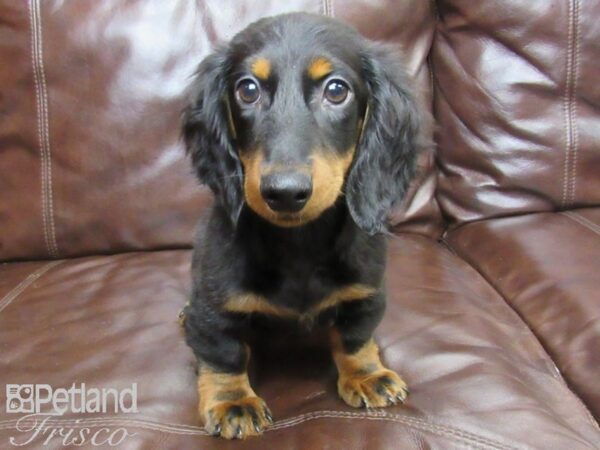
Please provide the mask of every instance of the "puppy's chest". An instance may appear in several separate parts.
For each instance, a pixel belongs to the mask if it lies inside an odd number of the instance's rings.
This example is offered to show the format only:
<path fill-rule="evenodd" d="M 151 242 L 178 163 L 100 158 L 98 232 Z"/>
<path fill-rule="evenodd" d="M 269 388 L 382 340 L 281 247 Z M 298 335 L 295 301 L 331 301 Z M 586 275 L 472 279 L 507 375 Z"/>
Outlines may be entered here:
<path fill-rule="evenodd" d="M 239 293 L 228 299 L 226 306 L 230 311 L 249 313 L 258 313 L 287 319 L 306 320 L 314 320 L 322 313 L 335 307 L 344 302 L 367 298 L 375 293 L 375 288 L 360 283 L 355 270 L 338 259 L 316 263 L 309 261 L 287 261 L 274 265 L 270 264 L 262 265 L 255 263 L 249 268 L 242 278 Z"/>

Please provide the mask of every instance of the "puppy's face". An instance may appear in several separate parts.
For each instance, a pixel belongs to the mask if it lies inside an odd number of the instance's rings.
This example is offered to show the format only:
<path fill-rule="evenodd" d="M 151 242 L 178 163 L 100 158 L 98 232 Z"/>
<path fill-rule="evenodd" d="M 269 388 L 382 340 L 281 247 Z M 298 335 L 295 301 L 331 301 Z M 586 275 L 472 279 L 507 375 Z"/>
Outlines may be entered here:
<path fill-rule="evenodd" d="M 301 225 L 316 218 L 325 210 L 333 205 L 341 194 L 346 176 L 355 156 L 366 108 L 367 90 L 361 74 L 361 61 L 358 49 L 334 33 L 318 36 L 303 35 L 295 30 L 297 34 L 278 40 L 275 30 L 265 35 L 263 28 L 249 29 L 244 38 L 244 42 L 252 42 L 253 46 L 232 44 L 233 54 L 228 96 L 231 116 L 230 125 L 244 170 L 243 192 L 246 202 L 255 212 L 276 225 L 288 227 Z"/>
<path fill-rule="evenodd" d="M 397 56 L 386 47 L 368 41 L 346 24 L 320 16 L 296 13 L 259 20 L 236 35 L 230 43 L 218 49 L 201 63 L 190 93 L 191 101 L 183 116 L 183 134 L 197 174 L 215 192 L 217 200 L 228 213 L 235 225 L 244 202 L 255 212 L 274 224 L 284 227 L 300 226 L 318 217 L 343 195 L 349 212 L 358 226 L 371 234 L 385 229 L 386 217 L 392 203 L 401 199 L 412 175 L 417 145 L 418 117 Z"/>

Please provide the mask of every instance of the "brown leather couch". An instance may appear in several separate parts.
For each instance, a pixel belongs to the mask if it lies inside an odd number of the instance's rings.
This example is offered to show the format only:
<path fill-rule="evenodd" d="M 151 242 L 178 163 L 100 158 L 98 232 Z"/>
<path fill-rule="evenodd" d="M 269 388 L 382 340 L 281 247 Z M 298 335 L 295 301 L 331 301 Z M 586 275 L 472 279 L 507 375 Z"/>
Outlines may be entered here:
<path fill-rule="evenodd" d="M 600 0 L 384 0 L 200 0 L 196 1 L 104 0 L 0 0 L 0 262 L 0 448 L 77 448 L 108 448 L 107 433 L 123 428 L 129 433 L 117 448 L 264 449 L 587 449 L 600 448 L 600 147 Z M 258 17 L 293 10 L 313 11 L 349 21 L 368 37 L 397 45 L 417 83 L 422 104 L 436 119 L 428 132 L 436 144 L 420 160 L 421 173 L 407 202 L 394 212 L 388 271 L 389 306 L 377 336 L 386 362 L 406 379 L 412 390 L 407 404 L 383 410 L 353 410 L 336 397 L 335 372 L 326 351 L 309 343 L 290 343 L 294 350 L 273 349 L 254 369 L 255 388 L 271 407 L 277 422 L 262 437 L 233 443 L 207 436 L 197 422 L 194 360 L 177 324 L 177 313 L 188 298 L 191 235 L 195 223 L 211 200 L 207 189 L 197 185 L 178 139 L 180 114 L 190 73 L 215 41 L 226 39 Z M 6 384 L 47 384 L 57 389 L 75 384 L 123 389 L 137 383 L 137 413 L 67 413 L 42 419 L 5 411 Z M 69 429 L 85 436 L 84 441 L 73 441 Z"/>

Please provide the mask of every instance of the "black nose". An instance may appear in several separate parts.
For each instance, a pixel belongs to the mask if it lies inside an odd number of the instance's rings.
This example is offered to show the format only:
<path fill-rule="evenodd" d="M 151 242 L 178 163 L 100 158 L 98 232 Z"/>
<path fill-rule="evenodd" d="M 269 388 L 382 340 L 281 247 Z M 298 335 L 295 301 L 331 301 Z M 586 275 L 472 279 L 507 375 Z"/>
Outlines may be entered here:
<path fill-rule="evenodd" d="M 266 202 L 273 211 L 280 212 L 297 212 L 301 210 L 309 199 L 312 192 L 312 183 L 310 177 L 302 174 L 294 173 L 274 173 L 262 177 L 260 189 L 263 197 Z"/>

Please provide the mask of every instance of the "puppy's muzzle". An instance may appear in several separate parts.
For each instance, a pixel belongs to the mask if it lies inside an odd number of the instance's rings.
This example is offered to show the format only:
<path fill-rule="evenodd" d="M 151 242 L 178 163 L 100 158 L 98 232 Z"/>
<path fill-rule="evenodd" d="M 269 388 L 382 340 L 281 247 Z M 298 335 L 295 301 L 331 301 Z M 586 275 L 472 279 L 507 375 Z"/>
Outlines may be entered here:
<path fill-rule="evenodd" d="M 261 178 L 260 187 L 261 195 L 271 210 L 283 213 L 295 213 L 300 211 L 308 201 L 312 193 L 312 181 L 310 177 L 304 174 L 292 172 L 280 172 L 266 175 Z"/>

